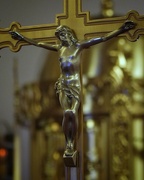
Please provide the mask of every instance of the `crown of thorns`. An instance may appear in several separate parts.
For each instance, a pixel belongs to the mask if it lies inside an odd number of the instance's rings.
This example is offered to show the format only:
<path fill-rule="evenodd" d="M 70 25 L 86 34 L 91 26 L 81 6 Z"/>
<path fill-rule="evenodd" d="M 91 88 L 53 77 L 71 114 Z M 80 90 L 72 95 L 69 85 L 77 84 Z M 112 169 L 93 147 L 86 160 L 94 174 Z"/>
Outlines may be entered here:
<path fill-rule="evenodd" d="M 56 34 L 57 34 L 64 31 L 65 32 L 71 32 L 72 33 L 73 32 L 69 27 L 65 26 L 61 25 L 63 26 L 59 26 L 56 30 Z"/>

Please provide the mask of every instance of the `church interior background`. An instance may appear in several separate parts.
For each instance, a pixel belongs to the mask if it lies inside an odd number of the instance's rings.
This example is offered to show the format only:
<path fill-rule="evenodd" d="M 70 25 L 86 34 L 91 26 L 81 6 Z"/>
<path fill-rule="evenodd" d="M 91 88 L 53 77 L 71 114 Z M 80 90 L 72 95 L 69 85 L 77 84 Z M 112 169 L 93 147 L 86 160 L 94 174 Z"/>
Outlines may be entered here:
<path fill-rule="evenodd" d="M 130 42 L 123 38 L 118 38 L 103 44 L 94 46 L 84 51 L 83 56 L 83 93 L 84 145 L 83 149 L 84 153 L 84 180 L 144 180 L 144 40 L 142 36 L 135 42 Z M 59 103 L 54 90 L 54 85 L 59 75 L 59 67 L 57 54 L 46 50 L 31 46 L 23 46 L 20 52 L 14 53 L 6 49 L 0 49 L 0 177 L 4 180 L 61 180 L 65 179 L 64 166 L 62 156 L 65 142 L 61 127 L 62 113 Z M 55 15 L 63 12 L 63 0 L 56 1 L 44 0 L 43 1 L 37 0 L 22 1 L 14 0 L 1 0 L 0 11 L 0 28 L 10 27 L 11 22 L 16 21 L 20 23 L 24 26 L 40 24 L 46 24 L 55 22 Z M 112 0 L 110 4 L 110 16 L 118 16 L 124 15 L 131 10 L 136 10 L 140 15 L 144 15 L 144 2 L 140 0 L 135 1 L 133 0 Z M 91 18 L 102 18 L 106 16 L 103 12 L 104 8 L 103 3 L 107 1 L 86 0 L 82 0 L 82 7 L 83 11 L 90 11 Z"/>

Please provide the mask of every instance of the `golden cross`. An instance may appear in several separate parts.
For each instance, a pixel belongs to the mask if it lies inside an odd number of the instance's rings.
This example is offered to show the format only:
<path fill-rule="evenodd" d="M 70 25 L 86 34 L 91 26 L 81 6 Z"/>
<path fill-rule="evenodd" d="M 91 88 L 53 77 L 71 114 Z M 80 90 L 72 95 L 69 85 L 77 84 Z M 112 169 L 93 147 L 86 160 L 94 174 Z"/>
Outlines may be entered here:
<path fill-rule="evenodd" d="M 9 47 L 11 51 L 15 52 L 20 50 L 23 45 L 29 45 L 26 43 L 21 41 L 17 41 L 11 38 L 9 31 L 15 31 L 19 32 L 26 37 L 45 42 L 56 43 L 57 40 L 55 36 L 55 29 L 60 25 L 67 25 L 74 30 L 78 39 L 81 40 L 85 38 L 95 37 L 99 37 L 105 34 L 115 30 L 119 28 L 124 22 L 124 21 L 129 20 L 134 21 L 137 25 L 134 29 L 124 34 L 120 35 L 126 38 L 131 41 L 135 41 L 139 35 L 144 35 L 144 16 L 140 16 L 136 11 L 131 11 L 124 16 L 120 17 L 111 18 L 105 19 L 99 19 L 91 20 L 90 17 L 89 12 L 82 12 L 82 0 L 64 0 L 64 13 L 62 14 L 56 15 L 55 23 L 51 24 L 32 26 L 22 26 L 18 23 L 14 22 L 8 27 L 10 28 L 0 29 L 0 48 Z M 77 147 L 79 153 L 79 157 L 78 164 L 76 168 L 66 168 L 66 176 L 70 179 L 80 180 L 84 179 L 83 176 L 83 151 L 82 122 L 82 118 L 80 118 L 80 131 L 78 136 L 78 140 Z"/>
<path fill-rule="evenodd" d="M 75 32 L 79 40 L 82 40 L 83 38 L 96 37 L 102 36 L 102 35 L 112 31 L 119 28 L 122 24 L 123 22 L 127 20 L 131 20 L 137 23 L 137 25 L 135 29 L 131 30 L 131 31 L 121 35 L 119 36 L 127 37 L 127 39 L 131 41 L 135 41 L 138 37 L 140 35 L 144 35 L 144 15 L 140 16 L 137 11 L 132 11 L 128 12 L 125 16 L 105 19 L 100 19 L 90 20 L 89 12 L 82 12 L 81 3 L 82 5 L 82 0 L 64 0 L 64 13 L 62 14 L 56 15 L 56 18 L 55 23 L 51 24 L 32 26 L 21 26 L 19 23 L 15 22 L 12 23 L 9 28 L 5 28 L 5 29 L 0 28 L 0 48 L 8 47 L 13 51 L 18 51 L 21 47 L 22 46 L 27 44 L 23 42 L 18 42 L 12 39 L 10 35 L 9 36 L 9 31 L 17 31 L 29 38 L 31 38 L 45 42 L 51 42 L 55 43 L 57 41 L 55 35 L 55 29 L 60 25 L 66 25 L 73 29 L 74 29 Z"/>

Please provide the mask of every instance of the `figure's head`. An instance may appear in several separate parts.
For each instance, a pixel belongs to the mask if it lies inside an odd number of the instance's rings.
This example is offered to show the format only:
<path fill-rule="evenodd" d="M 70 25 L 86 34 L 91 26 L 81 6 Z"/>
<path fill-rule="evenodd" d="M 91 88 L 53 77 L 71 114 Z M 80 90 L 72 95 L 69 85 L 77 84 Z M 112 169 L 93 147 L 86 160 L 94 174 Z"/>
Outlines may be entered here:
<path fill-rule="evenodd" d="M 61 43 L 68 42 L 70 39 L 71 42 L 76 43 L 77 41 L 77 39 L 72 29 L 71 29 L 67 26 L 62 25 L 60 26 L 56 29 L 56 30 L 55 34 L 57 38 L 61 41 L 63 42 Z"/>

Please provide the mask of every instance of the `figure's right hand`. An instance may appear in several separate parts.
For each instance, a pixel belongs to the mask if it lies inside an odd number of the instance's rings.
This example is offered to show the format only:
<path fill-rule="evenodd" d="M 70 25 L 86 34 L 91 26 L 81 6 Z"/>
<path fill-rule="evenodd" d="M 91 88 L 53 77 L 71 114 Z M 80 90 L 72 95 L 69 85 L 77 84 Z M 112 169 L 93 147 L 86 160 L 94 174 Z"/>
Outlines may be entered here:
<path fill-rule="evenodd" d="M 23 40 L 23 36 L 17 32 L 13 31 L 8 32 L 10 33 L 12 38 L 16 40 Z"/>

